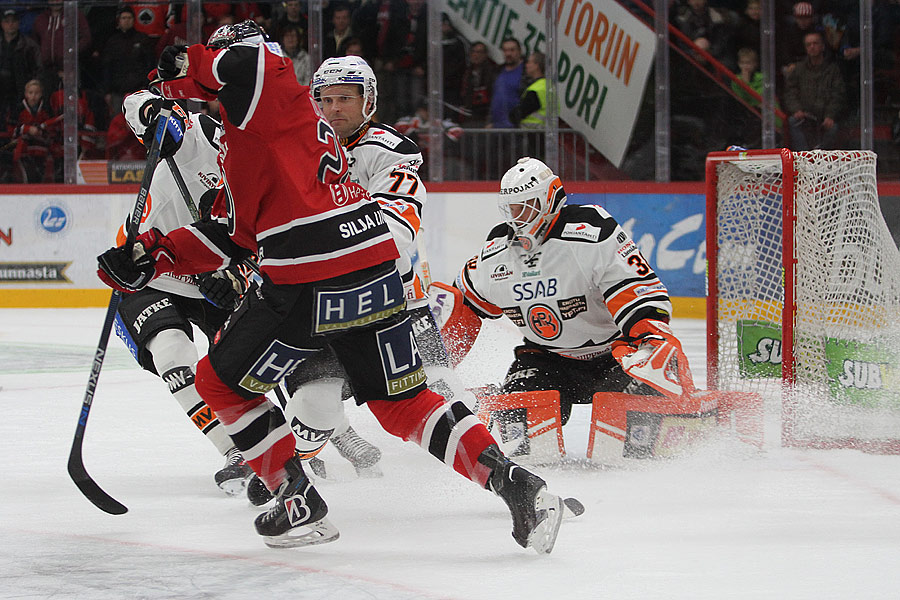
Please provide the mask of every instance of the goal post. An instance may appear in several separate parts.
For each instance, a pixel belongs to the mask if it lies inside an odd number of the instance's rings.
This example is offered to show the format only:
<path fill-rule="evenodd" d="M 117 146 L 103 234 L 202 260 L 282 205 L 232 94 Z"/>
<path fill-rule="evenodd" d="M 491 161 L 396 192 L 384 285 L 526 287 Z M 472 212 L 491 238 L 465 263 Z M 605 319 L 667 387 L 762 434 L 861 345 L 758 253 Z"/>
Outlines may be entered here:
<path fill-rule="evenodd" d="M 709 389 L 756 392 L 780 408 L 782 445 L 829 448 L 853 448 L 882 453 L 900 453 L 900 254 L 880 212 L 875 173 L 876 154 L 866 151 L 820 151 L 798 152 L 781 149 L 710 153 L 706 161 L 707 226 L 707 344 Z"/>

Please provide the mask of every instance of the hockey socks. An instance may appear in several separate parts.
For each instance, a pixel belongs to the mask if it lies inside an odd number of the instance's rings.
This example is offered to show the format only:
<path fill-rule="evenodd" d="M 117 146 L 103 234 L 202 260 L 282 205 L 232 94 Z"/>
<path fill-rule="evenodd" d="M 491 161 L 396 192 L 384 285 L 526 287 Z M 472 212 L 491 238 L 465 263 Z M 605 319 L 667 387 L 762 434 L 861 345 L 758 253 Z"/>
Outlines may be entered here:
<path fill-rule="evenodd" d="M 495 442 L 489 432 L 471 411 L 460 401 L 449 403 L 441 396 L 427 388 L 413 398 L 397 401 L 378 400 L 366 402 L 369 408 L 387 432 L 404 440 L 415 442 L 441 461 L 452 466 L 457 472 L 484 487 L 490 474 L 490 468 L 479 462 L 478 458 L 486 448 Z"/>
<path fill-rule="evenodd" d="M 208 357 L 204 357 L 197 365 L 196 378 L 197 390 L 215 412 L 224 428 L 246 461 L 270 490 L 277 490 L 286 478 L 284 465 L 294 454 L 295 439 L 281 412 L 263 396 L 248 400 L 235 393 L 220 379 L 211 366 Z"/>

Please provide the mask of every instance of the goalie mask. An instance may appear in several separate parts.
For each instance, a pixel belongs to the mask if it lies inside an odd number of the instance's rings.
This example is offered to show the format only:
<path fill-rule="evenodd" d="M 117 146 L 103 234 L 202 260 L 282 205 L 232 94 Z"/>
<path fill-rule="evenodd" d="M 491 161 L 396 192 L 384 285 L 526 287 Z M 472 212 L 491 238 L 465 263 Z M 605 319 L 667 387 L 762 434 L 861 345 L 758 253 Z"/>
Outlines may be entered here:
<path fill-rule="evenodd" d="M 361 94 L 364 98 L 363 109 L 363 123 L 368 122 L 376 112 L 377 100 L 377 81 L 373 70 L 365 60 L 357 56 L 332 57 L 323 62 L 314 74 L 310 86 L 313 97 L 318 103 L 321 99 L 322 90 L 332 85 L 349 84 L 354 84 L 361 87 Z"/>
<path fill-rule="evenodd" d="M 214 49 L 219 49 L 226 48 L 236 43 L 241 43 L 251 45 L 258 45 L 270 40 L 269 36 L 259 24 L 252 20 L 246 20 L 236 24 L 229 24 L 223 25 L 213 32 L 207 43 L 207 47 Z"/>
<path fill-rule="evenodd" d="M 512 245 L 521 247 L 527 253 L 534 252 L 541 243 L 551 224 L 561 209 L 565 201 L 565 193 L 560 180 L 547 165 L 536 159 L 528 157 L 518 159 L 517 164 L 506 172 L 501 180 L 498 204 L 501 212 L 511 229 L 510 240 Z"/>

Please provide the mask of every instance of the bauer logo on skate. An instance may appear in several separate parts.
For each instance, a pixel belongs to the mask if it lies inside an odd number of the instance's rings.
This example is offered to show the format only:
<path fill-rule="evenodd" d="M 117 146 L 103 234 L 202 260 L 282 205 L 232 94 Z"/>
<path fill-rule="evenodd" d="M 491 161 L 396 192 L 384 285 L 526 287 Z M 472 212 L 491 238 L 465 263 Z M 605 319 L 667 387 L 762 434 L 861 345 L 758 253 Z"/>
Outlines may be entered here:
<path fill-rule="evenodd" d="M 395 270 L 383 276 L 357 287 L 348 289 L 326 290 L 318 290 L 316 300 L 316 313 L 315 334 L 361 326 L 384 318 L 405 308 L 405 299 L 402 281 Z"/>
<path fill-rule="evenodd" d="M 385 380 L 389 395 L 394 395 L 406 392 L 425 382 L 426 376 L 423 368 L 413 332 L 407 319 L 389 328 L 378 332 L 377 337 L 379 350 L 386 379 Z"/>
<path fill-rule="evenodd" d="M 274 339 L 267 349 L 241 379 L 239 383 L 240 387 L 257 394 L 263 394 L 275 388 L 280 380 L 292 371 L 303 359 L 317 351 L 293 347 Z"/>

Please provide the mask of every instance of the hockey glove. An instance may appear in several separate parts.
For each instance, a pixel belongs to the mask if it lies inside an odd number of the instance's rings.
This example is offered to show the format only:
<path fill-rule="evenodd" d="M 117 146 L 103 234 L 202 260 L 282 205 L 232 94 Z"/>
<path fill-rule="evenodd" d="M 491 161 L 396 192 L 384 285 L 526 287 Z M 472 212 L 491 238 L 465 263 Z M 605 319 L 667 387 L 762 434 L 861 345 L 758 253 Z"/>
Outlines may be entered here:
<path fill-rule="evenodd" d="M 171 45 L 165 47 L 160 55 L 158 62 L 157 75 L 160 79 L 167 80 L 173 79 L 184 76 L 187 70 L 188 62 L 186 52 L 189 46 L 183 45 Z"/>
<path fill-rule="evenodd" d="M 98 256 L 98 276 L 107 285 L 117 290 L 130 293 L 141 290 L 160 274 L 171 271 L 174 266 L 174 254 L 165 245 L 167 240 L 158 229 L 154 228 L 138 236 L 131 248 L 128 244 L 110 249 Z"/>
<path fill-rule="evenodd" d="M 236 267 L 230 267 L 226 269 L 205 273 L 198 276 L 198 286 L 201 293 L 207 301 L 221 309 L 232 310 L 236 308 L 248 287 L 248 281 L 242 272 Z"/>
<path fill-rule="evenodd" d="M 159 155 L 160 159 L 165 159 L 174 156 L 182 144 L 187 121 L 179 114 L 173 111 L 168 120 Z M 159 117 L 157 115 L 147 126 L 142 138 L 145 148 L 150 149 L 156 130 Z"/>
<path fill-rule="evenodd" d="M 687 359 L 682 349 L 680 341 L 675 337 L 667 323 L 655 320 L 645 319 L 635 324 L 631 329 L 631 334 L 612 342 L 612 355 L 621 365 L 624 371 L 633 378 L 650 386 L 667 396 L 676 398 L 690 394 L 695 390 Z"/>

